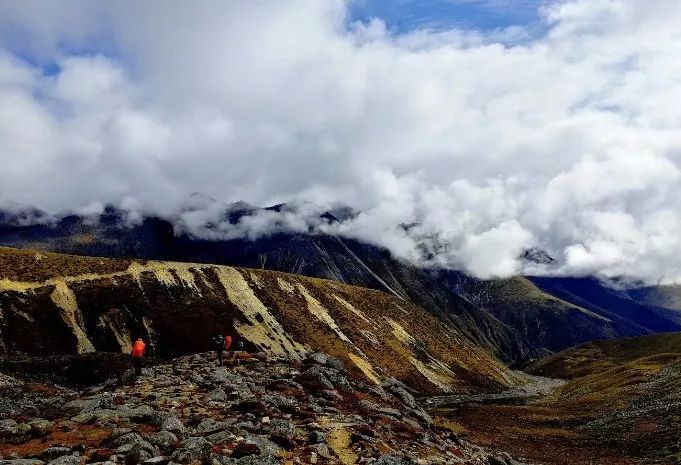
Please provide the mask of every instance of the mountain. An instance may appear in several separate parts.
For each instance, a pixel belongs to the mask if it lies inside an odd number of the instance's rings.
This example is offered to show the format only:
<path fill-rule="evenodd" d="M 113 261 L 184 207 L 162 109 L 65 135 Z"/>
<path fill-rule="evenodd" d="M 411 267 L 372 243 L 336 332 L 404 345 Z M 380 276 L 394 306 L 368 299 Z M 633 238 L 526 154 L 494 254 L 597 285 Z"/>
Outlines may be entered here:
<path fill-rule="evenodd" d="M 222 264 L 254 268 L 261 268 L 323 278 L 384 291 L 412 302 L 426 309 L 456 331 L 507 361 L 525 360 L 541 353 L 534 350 L 511 328 L 486 311 L 481 310 L 454 293 L 432 276 L 429 271 L 393 258 L 387 250 L 354 240 L 325 234 L 280 232 L 254 238 L 207 239 L 177 230 L 171 221 L 148 216 L 139 222 L 129 222 L 124 213 L 112 208 L 108 208 L 96 218 L 71 215 L 46 223 L 27 225 L 0 225 L 0 245 L 80 255 Z M 251 215 L 254 209 L 241 201 L 230 206 L 220 215 L 223 220 L 235 225 L 245 216 Z M 334 213 L 326 212 L 321 216 L 337 221 L 336 215 L 351 215 L 349 209 L 336 209 Z M 281 205 L 266 209 L 271 212 L 282 211 L 285 207 Z"/>
<path fill-rule="evenodd" d="M 456 293 L 466 298 L 475 305 L 488 311 L 501 321 L 517 330 L 531 347 L 545 349 L 544 355 L 589 341 L 643 335 L 658 332 L 681 330 L 681 312 L 653 304 L 650 298 L 645 304 L 631 297 L 639 292 L 635 289 L 623 291 L 615 289 L 593 278 L 525 277 L 482 281 L 453 271 L 439 271 L 438 278 Z"/>
<path fill-rule="evenodd" d="M 354 217 L 358 213 L 346 207 L 321 212 L 304 204 L 282 204 L 262 209 L 244 202 L 227 205 L 216 204 L 214 200 L 197 194 L 190 199 L 179 218 L 132 217 L 127 213 L 108 206 L 101 215 L 52 217 L 29 210 L 13 210 L 12 221 L 0 222 L 0 245 L 81 255 L 218 264 L 267 269 L 322 278 L 383 291 L 421 306 L 453 330 L 508 363 L 518 363 L 588 341 L 681 330 L 681 312 L 673 290 L 660 287 L 622 290 L 593 278 L 517 277 L 509 279 L 483 281 L 455 271 L 427 269 L 396 259 L 385 249 L 355 240 L 321 233 L 297 226 L 296 233 L 286 226 L 287 217 L 303 209 L 309 222 L 331 224 Z M 232 233 L 254 218 L 269 220 L 269 230 L 256 235 Z M 533 249 L 523 253 L 523 259 L 538 263 L 550 263 L 555 260 L 541 250 Z M 19 221 L 15 219 L 40 217 L 39 221 Z"/>
<path fill-rule="evenodd" d="M 212 338 L 221 332 L 235 335 L 248 349 L 300 360 L 313 351 L 323 351 L 344 361 L 353 374 L 375 383 L 393 377 L 424 393 L 442 392 L 497 391 L 523 381 L 522 376 L 515 374 L 490 355 L 417 305 L 396 296 L 375 290 L 277 272 L 200 264 L 106 259 L 0 248 L 0 352 L 9 355 L 85 354 L 96 351 L 130 353 L 131 341 L 140 335 L 152 342 L 154 356 L 165 358 L 212 350 Z"/>

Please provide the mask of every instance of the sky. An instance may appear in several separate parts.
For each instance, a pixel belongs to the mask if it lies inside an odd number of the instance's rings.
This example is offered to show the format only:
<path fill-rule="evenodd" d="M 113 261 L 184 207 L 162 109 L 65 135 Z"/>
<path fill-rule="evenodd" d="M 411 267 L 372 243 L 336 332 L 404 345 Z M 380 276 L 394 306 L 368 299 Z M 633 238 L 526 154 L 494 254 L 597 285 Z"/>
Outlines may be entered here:
<path fill-rule="evenodd" d="M 681 28 L 681 4 L 675 0 L 420 0 L 340 0 L 178 1 L 25 0 L 0 5 L 0 205 L 31 205 L 51 212 L 68 211 L 95 212 L 108 202 L 135 213 L 176 217 L 198 235 L 203 223 L 215 221 L 223 203 L 242 199 L 261 206 L 293 200 L 310 202 L 286 220 L 291 228 L 307 229 L 317 210 L 342 202 L 362 212 L 342 225 L 313 226 L 387 247 L 395 256 L 421 264 L 461 269 L 483 278 L 508 276 L 523 272 L 627 278 L 653 283 L 681 283 L 681 105 Z M 517 256 L 533 246 L 545 250 L 558 261 L 548 270 L 523 263 Z M 267 216 L 222 233 L 252 235 L 268 233 L 273 220 Z M 196 203 L 195 191 L 215 200 Z"/>

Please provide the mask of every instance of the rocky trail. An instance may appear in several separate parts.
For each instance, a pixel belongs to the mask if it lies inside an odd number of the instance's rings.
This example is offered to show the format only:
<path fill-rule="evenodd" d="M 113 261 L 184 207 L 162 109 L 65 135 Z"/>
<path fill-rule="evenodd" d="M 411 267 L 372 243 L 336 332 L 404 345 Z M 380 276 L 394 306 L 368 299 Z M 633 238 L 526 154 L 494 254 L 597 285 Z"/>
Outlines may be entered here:
<path fill-rule="evenodd" d="M 453 432 L 436 426 L 405 385 L 393 379 L 378 386 L 351 379 L 340 360 L 318 353 L 301 362 L 259 354 L 238 353 L 228 360 L 225 367 L 217 367 L 214 354 L 204 353 L 175 359 L 160 365 L 146 368 L 139 379 L 133 380 L 130 372 L 92 387 L 76 390 L 1 375 L 0 384 L 0 465 L 19 465 L 141 464 L 150 465 L 185 464 L 358 464 L 395 465 L 418 463 L 440 463 L 494 465 L 520 465 L 507 454 L 487 450 L 462 439 Z"/>

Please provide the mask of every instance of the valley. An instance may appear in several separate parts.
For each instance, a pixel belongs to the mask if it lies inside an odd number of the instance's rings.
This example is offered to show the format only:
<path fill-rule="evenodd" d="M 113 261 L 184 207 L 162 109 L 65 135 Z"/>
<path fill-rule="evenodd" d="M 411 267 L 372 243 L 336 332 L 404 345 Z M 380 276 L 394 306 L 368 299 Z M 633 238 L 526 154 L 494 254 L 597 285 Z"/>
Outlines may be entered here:
<path fill-rule="evenodd" d="M 681 422 L 681 334 L 673 333 L 618 340 L 589 343 L 540 360 L 527 367 L 529 373 L 565 379 L 564 384 L 556 386 L 546 395 L 505 399 L 501 396 L 481 396 L 477 398 L 459 398 L 455 404 L 441 404 L 430 411 L 436 420 L 481 445 L 499 448 L 530 460 L 551 465 L 630 464 L 678 464 L 681 460 L 681 440 L 678 434 Z"/>
<path fill-rule="evenodd" d="M 317 462 L 348 465 L 395 454 L 407 460 L 494 465 L 599 465 L 678 464 L 680 459 L 681 387 L 681 333 L 647 334 L 674 324 L 674 292 L 667 290 L 623 293 L 589 281 L 521 277 L 483 282 L 451 272 L 432 273 L 372 255 L 352 254 L 341 270 L 353 270 L 352 279 L 331 280 L 268 270 L 201 263 L 71 255 L 39 250 L 0 247 L 0 371 L 7 379 L 0 389 L 0 406 L 10 432 L 0 443 L 0 453 L 40 460 L 48 444 L 65 444 L 72 456 L 89 457 L 103 447 L 117 461 L 126 461 L 127 448 L 112 449 L 117 424 L 140 435 L 145 454 L 167 458 L 188 445 L 156 446 L 149 435 L 164 432 L 157 420 L 132 421 L 123 413 L 94 414 L 87 427 L 75 426 L 55 404 L 57 398 L 87 399 L 93 391 L 105 390 L 133 411 L 140 396 L 154 409 L 163 409 L 152 392 L 163 391 L 168 363 L 194 367 L 180 375 L 192 380 L 191 370 L 210 378 L 211 337 L 221 331 L 234 335 L 243 345 L 244 371 L 261 363 L 285 374 L 285 381 L 268 378 L 268 384 L 297 380 L 314 352 L 336 357 L 348 381 L 314 374 L 317 385 L 331 401 L 325 414 L 319 417 L 317 398 L 299 397 L 296 410 L 314 409 L 317 424 L 339 421 L 344 430 L 331 426 L 321 451 L 300 436 L 251 459 L 257 463 L 281 463 L 294 456 L 316 457 Z M 229 457 L 246 442 L 262 444 L 279 438 L 262 420 L 273 416 L 301 430 L 307 427 L 276 408 L 253 418 L 239 416 L 229 400 L 218 406 L 182 394 L 181 422 L 191 429 L 202 422 L 191 412 L 201 411 L 204 420 L 234 422 L 256 419 L 255 425 L 229 429 L 237 435 L 215 437 L 213 445 Z M 385 402 L 381 390 L 396 382 L 413 398 L 414 417 L 395 416 L 400 407 L 393 404 L 376 407 L 385 417 L 371 419 L 383 430 L 380 437 L 360 438 L 357 419 L 367 415 L 368 404 Z M 129 381 L 127 354 L 136 336 L 151 342 L 146 390 L 142 395 Z M 509 339 L 497 339 L 502 328 L 535 358 L 509 367 L 499 351 Z M 69 434 L 12 432 L 38 420 L 35 409 L 47 409 L 50 422 Z M 578 339 L 612 338 L 560 350 Z M 416 449 L 399 442 L 409 437 L 419 437 Z M 352 418 L 332 420 L 338 409 Z M 348 285 L 340 280 L 358 280 L 362 286 Z M 216 390 L 232 386 L 211 382 Z M 345 248 L 348 244 L 328 237 Z"/>

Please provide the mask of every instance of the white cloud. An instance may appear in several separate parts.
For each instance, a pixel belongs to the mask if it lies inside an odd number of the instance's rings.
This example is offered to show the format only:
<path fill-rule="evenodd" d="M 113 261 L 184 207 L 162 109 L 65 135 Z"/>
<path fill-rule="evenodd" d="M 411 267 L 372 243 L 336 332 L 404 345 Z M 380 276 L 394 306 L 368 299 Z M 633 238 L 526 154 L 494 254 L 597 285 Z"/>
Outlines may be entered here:
<path fill-rule="evenodd" d="M 514 257 L 526 246 L 544 247 L 563 264 L 558 273 L 594 273 L 658 281 L 681 281 L 681 218 L 676 205 L 680 197 L 681 121 L 679 64 L 681 6 L 675 0 L 569 0 L 546 5 L 542 11 L 549 27 L 545 37 L 513 46 L 499 37 L 522 32 L 416 31 L 400 36 L 391 35 L 380 21 L 346 27 L 346 3 L 336 0 L 159 2 L 48 1 L 3 2 L 0 16 L 0 202 L 11 200 L 53 210 L 114 202 L 142 212 L 177 213 L 191 192 L 199 191 L 221 200 L 245 199 L 262 205 L 298 197 L 326 205 L 339 200 L 365 212 L 340 232 L 387 246 L 399 257 L 464 268 L 483 277 L 516 273 L 521 266 Z M 314 217 L 309 211 L 304 217 L 259 218 L 222 234 L 253 234 L 271 227 L 307 228 Z M 194 226 L 215 216 L 210 212 L 185 218 Z M 41 66 L 56 62 L 58 75 L 44 74 Z"/>

